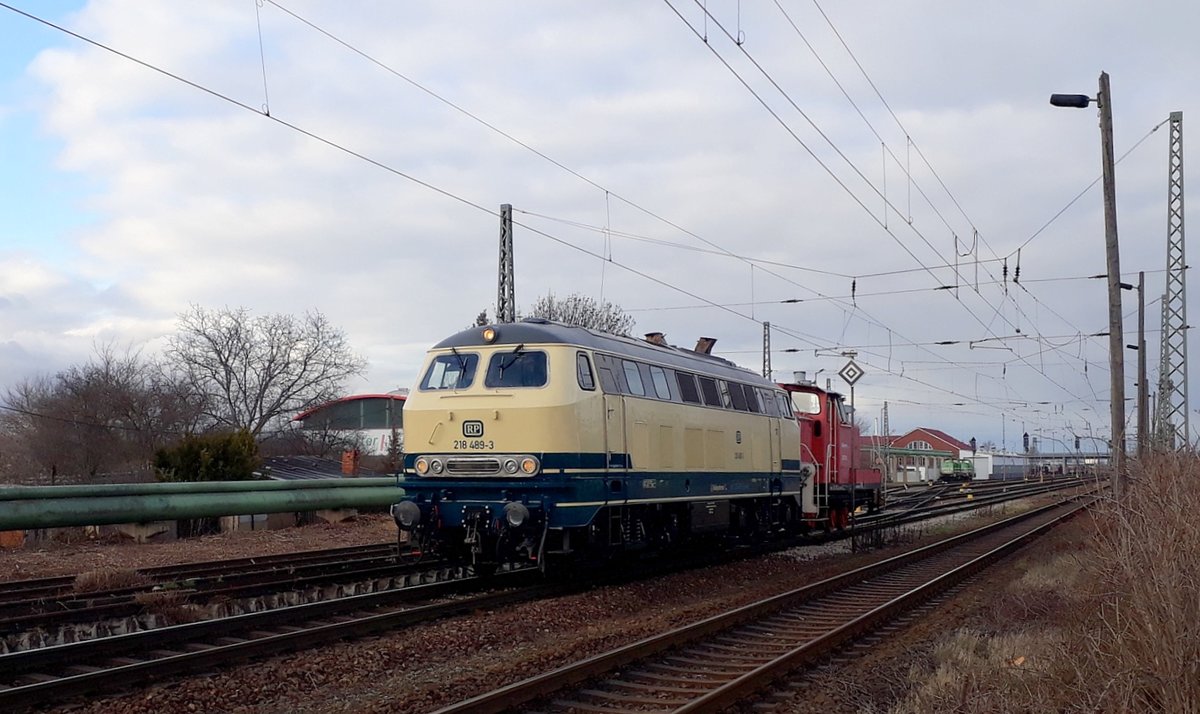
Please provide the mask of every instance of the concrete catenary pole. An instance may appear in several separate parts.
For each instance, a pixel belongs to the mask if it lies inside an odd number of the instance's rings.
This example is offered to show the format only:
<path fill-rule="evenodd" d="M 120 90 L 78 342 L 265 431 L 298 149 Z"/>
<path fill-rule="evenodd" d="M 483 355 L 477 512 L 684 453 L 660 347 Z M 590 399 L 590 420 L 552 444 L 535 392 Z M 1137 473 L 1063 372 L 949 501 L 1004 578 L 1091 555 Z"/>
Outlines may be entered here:
<path fill-rule="evenodd" d="M 1098 97 L 1102 146 L 1103 194 L 1106 244 L 1110 350 L 1110 406 L 1113 476 L 1112 483 L 1114 499 L 1120 501 L 1124 490 L 1125 467 L 1124 370 L 1120 267 L 1115 192 L 1115 168 L 1113 143 L 1112 100 L 1108 73 L 1101 72 Z"/>
<path fill-rule="evenodd" d="M 1137 344 L 1138 358 L 1137 445 L 1137 456 L 1139 460 L 1145 458 L 1149 443 L 1150 436 L 1149 429 L 1149 413 L 1148 404 L 1149 386 L 1147 380 L 1147 363 L 1145 333 L 1145 284 L 1144 271 L 1139 271 L 1138 292 L 1139 307 L 1138 312 L 1138 340 Z"/>

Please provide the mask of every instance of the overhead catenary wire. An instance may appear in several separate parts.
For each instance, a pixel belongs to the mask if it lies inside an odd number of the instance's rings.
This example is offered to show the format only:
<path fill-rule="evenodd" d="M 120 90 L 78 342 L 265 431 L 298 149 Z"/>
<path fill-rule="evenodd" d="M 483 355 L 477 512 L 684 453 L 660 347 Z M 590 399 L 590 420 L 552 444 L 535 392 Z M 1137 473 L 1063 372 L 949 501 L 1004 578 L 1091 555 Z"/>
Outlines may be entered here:
<path fill-rule="evenodd" d="M 862 292 L 831 296 L 826 295 L 804 298 L 787 298 L 723 304 L 732 307 L 758 306 L 784 304 L 797 304 L 828 301 L 842 301 L 854 298 L 883 297 L 894 297 L 900 295 L 946 291 L 958 287 L 957 285 L 940 285 L 932 287 L 924 287 L 879 291 L 866 293 Z M 711 304 L 694 304 L 690 305 L 654 306 L 623 308 L 625 312 L 639 312 L 670 311 L 711 308 Z M 1089 276 L 1064 276 L 1032 279 L 1024 282 L 1033 283 L 1051 283 L 1092 280 L 1107 277 L 1103 276 L 1087 275 Z M 980 285 L 1000 285 L 1003 281 L 992 281 Z M 1167 271 L 1166 270 L 1140 271 L 1147 273 L 1161 273 Z"/>
<path fill-rule="evenodd" d="M 442 195 L 486 213 L 495 216 L 496 212 L 464 197 L 425 181 L 316 133 L 252 107 L 233 98 L 131 56 L 6 4 L 0 3 L 5 8 L 34 20 L 157 72 L 243 109 L 250 111 L 315 140 Z M 699 300 L 705 299 L 634 268 L 613 262 L 630 272 Z M 548 233 L 530 226 L 524 226 L 530 231 L 601 260 L 607 257 L 581 248 Z M 729 310 L 734 314 L 747 319 L 754 318 Z"/>
<path fill-rule="evenodd" d="M 537 149 L 531 145 L 518 139 L 513 135 L 500 129 L 477 115 L 456 104 L 378 60 L 349 43 L 285 7 L 275 0 L 266 1 L 322 34 L 443 103 L 509 140 L 526 149 L 600 190 L 605 191 L 606 205 L 610 196 L 716 249 L 726 255 L 745 260 L 753 267 L 754 263 L 738 256 L 731 251 L 681 226 L 601 185 Z M 807 287 L 771 271 L 767 270 L 768 274 L 803 288 Z M 613 235 L 610 222 L 606 222 L 606 234 L 609 239 Z M 611 261 L 611 252 L 606 248 L 606 260 Z M 885 330 L 889 328 L 879 323 Z"/>
<path fill-rule="evenodd" d="M 929 268 L 912 251 L 836 174 L 766 101 L 711 43 L 706 41 L 704 45 L 753 97 L 838 185 L 919 265 Z M 870 188 L 890 206 L 889 201 L 820 128 L 813 121 L 744 46 L 738 45 L 738 50 L 781 95 L 788 104 L 794 108 Z M 949 267 L 949 262 L 929 241 L 915 225 L 910 224 L 909 228 Z M 701 10 L 726 37 L 732 39 L 727 29 L 708 10 L 705 6 L 694 0 Z M 670 0 L 663 0 L 694 35 L 700 36 L 696 29 Z M 1049 383 L 1066 393 L 1077 397 L 1070 389 L 1045 373 L 1039 372 Z M 991 327 L 964 305 L 968 313 L 990 333 Z M 995 314 L 1016 330 L 1016 325 L 1002 315 L 997 305 Z M 900 211 L 893 206 L 893 210 Z"/>
<path fill-rule="evenodd" d="M 127 60 L 242 109 L 253 113 L 282 126 L 439 194 L 492 216 L 499 216 L 498 212 L 452 192 L 418 178 L 281 118 L 269 115 L 229 96 L 116 49 L 98 41 L 0 1 L 0 6 L 34 21 L 73 37 L 81 41 Z M 698 300 L 709 301 L 696 294 L 617 261 L 609 260 L 612 264 L 643 278 Z M 531 232 L 598 259 L 606 259 L 602 255 L 578 246 L 532 226 L 522 226 Z M 820 339 L 793 328 L 778 326 L 780 330 L 794 338 L 817 346 L 821 345 Z M 749 315 L 714 304 L 718 307 L 736 316 L 756 322 Z"/>
<path fill-rule="evenodd" d="M 242 109 L 250 112 L 330 147 L 462 204 L 492 216 L 499 218 L 498 211 L 412 175 L 300 126 L 282 119 L 276 115 L 268 115 L 258 109 L 236 99 L 150 63 L 127 54 L 112 47 L 0 1 L 0 8 L 4 8 L 106 51 Z M 755 322 L 750 316 L 722 306 L 686 289 L 672 284 L 624 263 L 609 259 L 609 263 L 650 281 L 678 292 L 691 298 L 707 302 L 736 316 Z M 517 223 L 530 232 L 600 260 L 606 260 L 605 256 L 572 243 L 533 226 Z"/>
<path fill-rule="evenodd" d="M 977 227 L 958 200 L 916 142 L 912 138 L 907 128 L 889 104 L 877 85 L 855 54 L 839 31 L 836 26 L 817 0 L 813 0 L 814 5 L 867 82 L 896 124 L 899 129 L 903 132 L 909 145 L 917 150 L 918 154 L 944 191 L 958 209 L 960 213 L 972 228 L 977 241 L 981 238 Z M 1027 245 L 1068 209 L 1085 193 L 1101 179 L 1098 178 L 1087 187 L 1044 225 L 1025 241 L 1012 253 L 1007 256 L 1011 257 L 1014 253 L 1019 255 L 1021 249 Z M 1143 137 L 1117 159 L 1118 164 L 1169 120 L 1169 117 L 1156 125 Z M 1078 329 L 1075 325 L 1058 313 L 1044 305 L 1031 291 L 1023 287 L 1024 293 L 1028 294 L 1039 306 L 1046 307 L 1049 312 L 1065 324 L 1074 329 Z M 1014 306 L 1020 315 L 1024 313 L 1013 296 L 1006 291 L 1006 299 L 1012 299 Z M 983 242 L 994 257 L 999 257 L 997 253 L 984 238 Z M 941 214 L 926 197 L 927 201 L 937 214 L 946 223 Z M 847 95 L 847 99 L 858 109 L 858 107 L 843 89 L 843 93 Z M 872 132 L 879 138 L 878 132 L 871 126 Z M 781 10 L 791 23 L 791 20 L 781 6 Z M 866 121 L 866 117 L 859 111 L 860 116 Z M 795 31 L 803 37 L 797 27 Z M 816 54 L 810 44 L 809 48 Z M 807 39 L 803 41 L 808 45 Z M 841 83 L 837 84 L 841 89 Z M 920 192 L 924 197 L 924 191 Z M 792 23 L 794 29 L 796 24 Z M 825 63 L 821 61 L 823 67 Z"/>
<path fill-rule="evenodd" d="M 327 36 L 378 65 L 409 83 L 475 120 L 492 130 L 506 137 L 554 164 L 594 186 L 606 192 L 606 206 L 610 195 L 645 213 L 662 221 L 673 227 L 717 248 L 727 254 L 734 255 L 732 252 L 687 230 L 668 220 L 617 194 L 613 194 L 610 189 L 603 187 L 543 153 L 483 120 L 483 119 L 444 98 L 380 62 L 352 45 L 287 9 L 274 0 L 268 0 L 275 6 Z M 770 271 L 765 271 L 770 274 L 793 283 L 782 276 Z M 885 329 L 891 329 L 874 319 L 868 318 Z M 606 220 L 606 229 L 611 230 L 611 222 Z M 612 259 L 607 247 L 605 252 L 608 259 Z M 610 233 L 607 239 L 612 238 Z M 860 311 L 865 316 L 865 312 Z"/>

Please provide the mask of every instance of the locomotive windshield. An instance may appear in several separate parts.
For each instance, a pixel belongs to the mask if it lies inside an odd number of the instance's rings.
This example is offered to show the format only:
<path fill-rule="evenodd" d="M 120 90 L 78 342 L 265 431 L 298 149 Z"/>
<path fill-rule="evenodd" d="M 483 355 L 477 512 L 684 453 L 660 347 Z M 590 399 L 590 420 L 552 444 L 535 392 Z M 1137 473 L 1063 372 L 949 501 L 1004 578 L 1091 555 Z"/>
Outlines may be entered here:
<path fill-rule="evenodd" d="M 821 411 L 820 400 L 817 394 L 802 392 L 792 392 L 791 395 L 794 411 L 801 414 L 819 414 Z"/>
<path fill-rule="evenodd" d="M 491 356 L 485 378 L 485 386 L 491 388 L 518 387 L 543 387 L 547 381 L 547 364 L 546 353 L 538 351 L 525 351 L 521 345 L 514 350 L 507 352 L 497 352 Z"/>
<path fill-rule="evenodd" d="M 433 360 L 420 386 L 420 390 L 464 389 L 470 386 L 474 377 L 479 358 L 477 354 L 469 353 L 459 353 L 455 351 L 449 355 L 440 355 Z"/>

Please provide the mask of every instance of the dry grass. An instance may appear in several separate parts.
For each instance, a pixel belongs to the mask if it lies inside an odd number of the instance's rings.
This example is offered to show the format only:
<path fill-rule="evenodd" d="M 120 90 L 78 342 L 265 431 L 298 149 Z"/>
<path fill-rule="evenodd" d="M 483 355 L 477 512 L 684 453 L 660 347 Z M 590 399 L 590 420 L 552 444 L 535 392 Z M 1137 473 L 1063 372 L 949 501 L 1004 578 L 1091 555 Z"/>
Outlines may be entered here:
<path fill-rule="evenodd" d="M 969 713 L 1037 711 L 1039 703 L 1043 701 L 1038 694 L 1039 685 L 1052 665 L 1051 661 L 1032 656 L 1032 652 L 1045 651 L 1054 641 L 1047 632 L 1022 632 L 1000 635 L 990 635 L 971 629 L 962 629 L 939 643 L 931 654 L 929 666 L 914 666 L 909 679 L 919 684 L 900 705 L 893 709 L 894 714 L 926 714 L 930 712 L 958 712 Z"/>
<path fill-rule="evenodd" d="M 1086 674 L 1097 686 L 1085 694 L 1088 709 L 1117 712 L 1129 711 L 1200 712 L 1200 524 L 1200 461 L 1195 454 L 1164 454 L 1134 466 L 1127 496 L 1121 504 L 1111 503 L 1098 514 L 1095 566 L 1100 604 L 1092 627 L 1084 632 L 1079 667 L 1081 677 Z"/>
<path fill-rule="evenodd" d="M 188 602 L 186 593 L 176 590 L 169 591 L 154 591 L 138 593 L 134 596 L 134 601 L 143 606 L 147 612 L 157 614 L 162 620 L 162 625 L 171 625 L 195 622 L 204 618 L 200 607 Z"/>
<path fill-rule="evenodd" d="M 152 582 L 150 578 L 132 569 L 107 568 L 80 573 L 75 578 L 73 589 L 75 593 L 89 593 L 123 588 L 149 586 Z"/>
<path fill-rule="evenodd" d="M 910 667 L 906 696 L 892 710 L 893 714 L 914 714 L 930 712 L 960 712 L 968 714 L 991 712 L 1032 712 L 1069 710 L 1075 697 L 1062 687 L 1062 682 L 1073 678 L 1073 670 L 1064 672 L 1075 613 L 1087 610 L 1083 605 L 1089 596 L 1080 586 L 1087 580 L 1083 565 L 1076 551 L 1067 548 L 1042 561 L 1024 560 L 1025 574 L 992 595 L 992 608 L 969 627 L 960 629 L 937 643 L 928 654 Z"/>
<path fill-rule="evenodd" d="M 1200 524 L 1200 459 L 1191 454 L 1160 455 L 1133 466 L 1132 482 L 1121 504 L 1110 500 L 1092 511 L 1084 541 L 1063 544 L 1051 558 L 1038 562 L 1024 558 L 1024 574 L 995 595 L 991 609 L 977 627 L 960 630 L 938 644 L 926 659 L 910 668 L 907 696 L 891 710 L 896 714 L 923 712 L 1166 712 L 1170 714 L 1200 711 Z"/>

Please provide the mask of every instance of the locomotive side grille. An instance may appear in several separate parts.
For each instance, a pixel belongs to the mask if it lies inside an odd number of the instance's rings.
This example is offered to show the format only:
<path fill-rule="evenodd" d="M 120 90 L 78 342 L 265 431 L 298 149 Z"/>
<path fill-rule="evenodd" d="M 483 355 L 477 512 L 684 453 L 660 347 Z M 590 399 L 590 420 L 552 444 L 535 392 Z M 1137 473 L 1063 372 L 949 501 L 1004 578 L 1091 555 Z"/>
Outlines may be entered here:
<path fill-rule="evenodd" d="M 447 474 L 466 475 L 498 475 L 501 469 L 501 461 L 495 458 L 461 457 L 451 457 L 446 460 L 446 470 Z"/>

